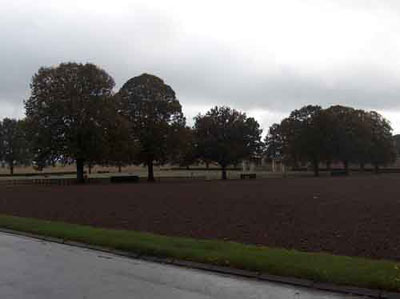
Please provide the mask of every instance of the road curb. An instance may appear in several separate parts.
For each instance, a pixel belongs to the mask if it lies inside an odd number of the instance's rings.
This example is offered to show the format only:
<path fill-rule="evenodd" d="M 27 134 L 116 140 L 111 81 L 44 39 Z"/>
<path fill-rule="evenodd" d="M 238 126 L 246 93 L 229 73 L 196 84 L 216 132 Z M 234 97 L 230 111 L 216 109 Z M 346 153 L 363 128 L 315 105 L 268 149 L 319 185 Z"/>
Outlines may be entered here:
<path fill-rule="evenodd" d="M 24 236 L 30 238 L 87 249 L 108 253 L 120 256 L 154 262 L 207 271 L 217 273 L 270 282 L 285 284 L 293 286 L 301 287 L 338 293 L 361 296 L 371 298 L 400 299 L 400 293 L 388 292 L 380 290 L 338 285 L 327 283 L 315 282 L 310 280 L 291 277 L 286 277 L 233 268 L 184 260 L 179 260 L 175 259 L 144 255 L 127 251 L 119 250 L 75 241 L 65 240 L 61 238 L 50 237 L 6 228 L 0 228 L 0 232 L 16 235 Z"/>

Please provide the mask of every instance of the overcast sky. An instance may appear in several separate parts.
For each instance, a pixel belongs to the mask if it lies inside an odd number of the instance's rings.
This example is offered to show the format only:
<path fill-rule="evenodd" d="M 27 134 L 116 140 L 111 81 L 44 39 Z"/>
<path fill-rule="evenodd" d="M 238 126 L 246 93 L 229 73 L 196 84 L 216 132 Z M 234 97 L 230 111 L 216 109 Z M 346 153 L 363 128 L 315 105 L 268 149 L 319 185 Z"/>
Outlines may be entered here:
<path fill-rule="evenodd" d="M 400 133 L 400 1 L 380 0 L 334 0 L 216 1 L 167 1 L 79 0 L 37 1 L 0 0 L 0 117 L 20 117 L 24 115 L 23 102 L 29 95 L 29 81 L 40 66 L 56 65 L 62 62 L 89 62 L 99 65 L 114 77 L 118 89 L 127 79 L 145 72 L 159 76 L 175 90 L 189 121 L 199 112 L 204 112 L 214 105 L 228 105 L 246 112 L 257 119 L 266 131 L 272 122 L 277 122 L 292 110 L 306 104 L 319 104 L 325 107 L 334 104 L 350 105 L 359 108 L 377 110 L 390 120 L 396 133 Z"/>

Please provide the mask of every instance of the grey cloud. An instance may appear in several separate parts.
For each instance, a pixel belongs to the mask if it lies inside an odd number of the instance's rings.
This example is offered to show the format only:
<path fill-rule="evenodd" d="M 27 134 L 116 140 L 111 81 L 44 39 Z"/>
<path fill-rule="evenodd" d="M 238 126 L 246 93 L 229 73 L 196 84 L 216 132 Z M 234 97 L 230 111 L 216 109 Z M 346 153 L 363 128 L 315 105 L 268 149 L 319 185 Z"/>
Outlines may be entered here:
<path fill-rule="evenodd" d="M 62 7 L 47 7 L 46 2 L 41 1 L 36 7 L 26 1 L 15 1 L 21 4 L 9 7 L 0 12 L 0 39 L 2 43 L 0 50 L 1 63 L 0 68 L 0 105 L 14 106 L 22 110 L 22 100 L 28 96 L 30 79 L 40 66 L 54 65 L 66 61 L 90 62 L 95 63 L 106 69 L 116 80 L 118 88 L 131 77 L 144 72 L 153 73 L 160 76 L 175 90 L 183 105 L 231 105 L 243 110 L 259 109 L 283 113 L 309 103 L 319 104 L 325 106 L 339 103 L 368 109 L 387 110 L 400 110 L 400 74 L 395 67 L 387 68 L 392 61 L 374 62 L 369 63 L 368 59 L 355 63 L 350 62 L 337 68 L 314 71 L 309 71 L 306 66 L 299 67 L 277 64 L 268 50 L 263 57 L 253 57 L 218 39 L 184 31 L 181 24 L 166 12 L 155 11 L 142 6 L 129 6 L 115 14 L 87 10 L 76 10 L 70 9 L 63 11 Z M 380 5 L 375 1 L 370 1 L 365 5 L 358 6 L 370 11 Z M 399 9 L 393 1 L 391 8 Z M 379 41 L 386 40 L 380 36 Z"/>
<path fill-rule="evenodd" d="M 224 69 L 218 69 L 218 64 L 213 66 L 206 66 L 204 71 L 200 73 L 189 73 L 184 69 L 168 77 L 168 81 L 176 81 L 175 87 L 179 90 L 182 98 L 200 100 L 208 104 L 219 102 L 236 104 L 244 109 L 262 108 L 271 110 L 286 111 L 311 103 L 325 106 L 335 104 L 341 104 L 370 109 L 400 109 L 400 82 L 386 79 L 379 70 L 372 69 L 368 70 L 362 69 L 352 76 L 347 76 L 345 70 L 341 73 L 331 75 L 327 78 L 321 78 L 317 76 L 308 76 L 286 71 L 279 74 L 260 76 L 249 71 L 239 70 L 235 71 Z M 201 63 L 192 69 L 201 69 Z"/>

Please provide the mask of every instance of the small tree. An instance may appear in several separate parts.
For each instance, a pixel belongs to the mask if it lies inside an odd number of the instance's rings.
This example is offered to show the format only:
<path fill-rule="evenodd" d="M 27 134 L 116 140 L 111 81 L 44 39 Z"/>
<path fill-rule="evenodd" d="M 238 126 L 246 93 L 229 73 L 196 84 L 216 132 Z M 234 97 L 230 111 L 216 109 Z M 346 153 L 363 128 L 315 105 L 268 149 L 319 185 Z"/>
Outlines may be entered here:
<path fill-rule="evenodd" d="M 32 139 L 33 158 L 41 165 L 53 164 L 58 161 L 68 162 L 72 160 L 76 162 L 77 172 L 77 178 L 78 182 L 84 182 L 84 162 L 93 162 L 99 158 L 103 142 L 105 126 L 101 116 L 106 99 L 111 96 L 115 81 L 103 70 L 92 64 L 63 63 L 56 67 L 42 67 L 33 77 L 31 85 L 31 95 L 25 103 L 27 120 Z"/>
<path fill-rule="evenodd" d="M 190 165 L 195 164 L 198 160 L 198 156 L 195 139 L 194 132 L 192 128 L 188 127 L 183 127 L 185 128 L 180 128 L 180 133 L 176 135 L 175 140 L 171 140 L 171 146 L 170 144 L 171 152 L 173 158 L 172 162 L 176 163 L 189 169 Z"/>
<path fill-rule="evenodd" d="M 162 164 L 171 159 L 172 150 L 170 146 L 174 146 L 171 141 L 175 139 L 185 125 L 185 120 L 182 112 L 182 108 L 172 88 L 164 83 L 163 80 L 153 75 L 143 74 L 127 81 L 118 92 L 117 96 L 120 107 L 119 112 L 129 121 L 130 131 L 130 137 L 133 142 L 138 145 L 138 149 L 135 160 L 137 164 L 145 164 L 148 168 L 148 181 L 155 182 L 153 166 L 155 162 Z"/>
<path fill-rule="evenodd" d="M 264 140 L 265 148 L 265 156 L 270 159 L 278 159 L 283 158 L 283 153 L 284 141 L 280 124 L 274 123 L 269 129 L 268 133 L 265 138 Z"/>
<path fill-rule="evenodd" d="M 17 165 L 25 165 L 29 164 L 30 160 L 30 156 L 28 140 L 27 141 L 25 122 L 22 120 L 18 120 L 6 118 L 0 123 L 0 160 L 3 160 L 9 167 L 11 176 L 14 174 L 14 167 Z"/>
<path fill-rule="evenodd" d="M 195 126 L 194 126 L 196 142 L 199 155 L 202 159 L 218 163 L 222 169 L 222 179 L 227 179 L 226 170 L 228 165 L 238 163 L 242 160 L 253 156 L 261 151 L 261 130 L 257 121 L 253 118 L 248 118 L 245 113 L 242 113 L 228 107 L 214 107 L 204 115 L 199 114 L 195 119 Z"/>

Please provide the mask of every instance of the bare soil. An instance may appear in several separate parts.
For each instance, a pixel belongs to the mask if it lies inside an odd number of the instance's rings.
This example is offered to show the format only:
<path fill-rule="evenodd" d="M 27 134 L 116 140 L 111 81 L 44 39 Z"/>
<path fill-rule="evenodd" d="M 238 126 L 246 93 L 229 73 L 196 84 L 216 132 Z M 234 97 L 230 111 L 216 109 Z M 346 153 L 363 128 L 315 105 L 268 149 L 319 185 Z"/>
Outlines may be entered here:
<path fill-rule="evenodd" d="M 322 251 L 345 255 L 400 260 L 400 175 L 387 175 L 375 176 L 371 175 L 362 177 L 314 178 L 282 178 L 246 181 L 177 182 L 106 185 L 48 186 L 0 186 L 0 213 L 103 227 L 136 230 L 168 235 L 210 239 L 220 239 L 276 247 L 294 248 L 305 251 Z"/>

